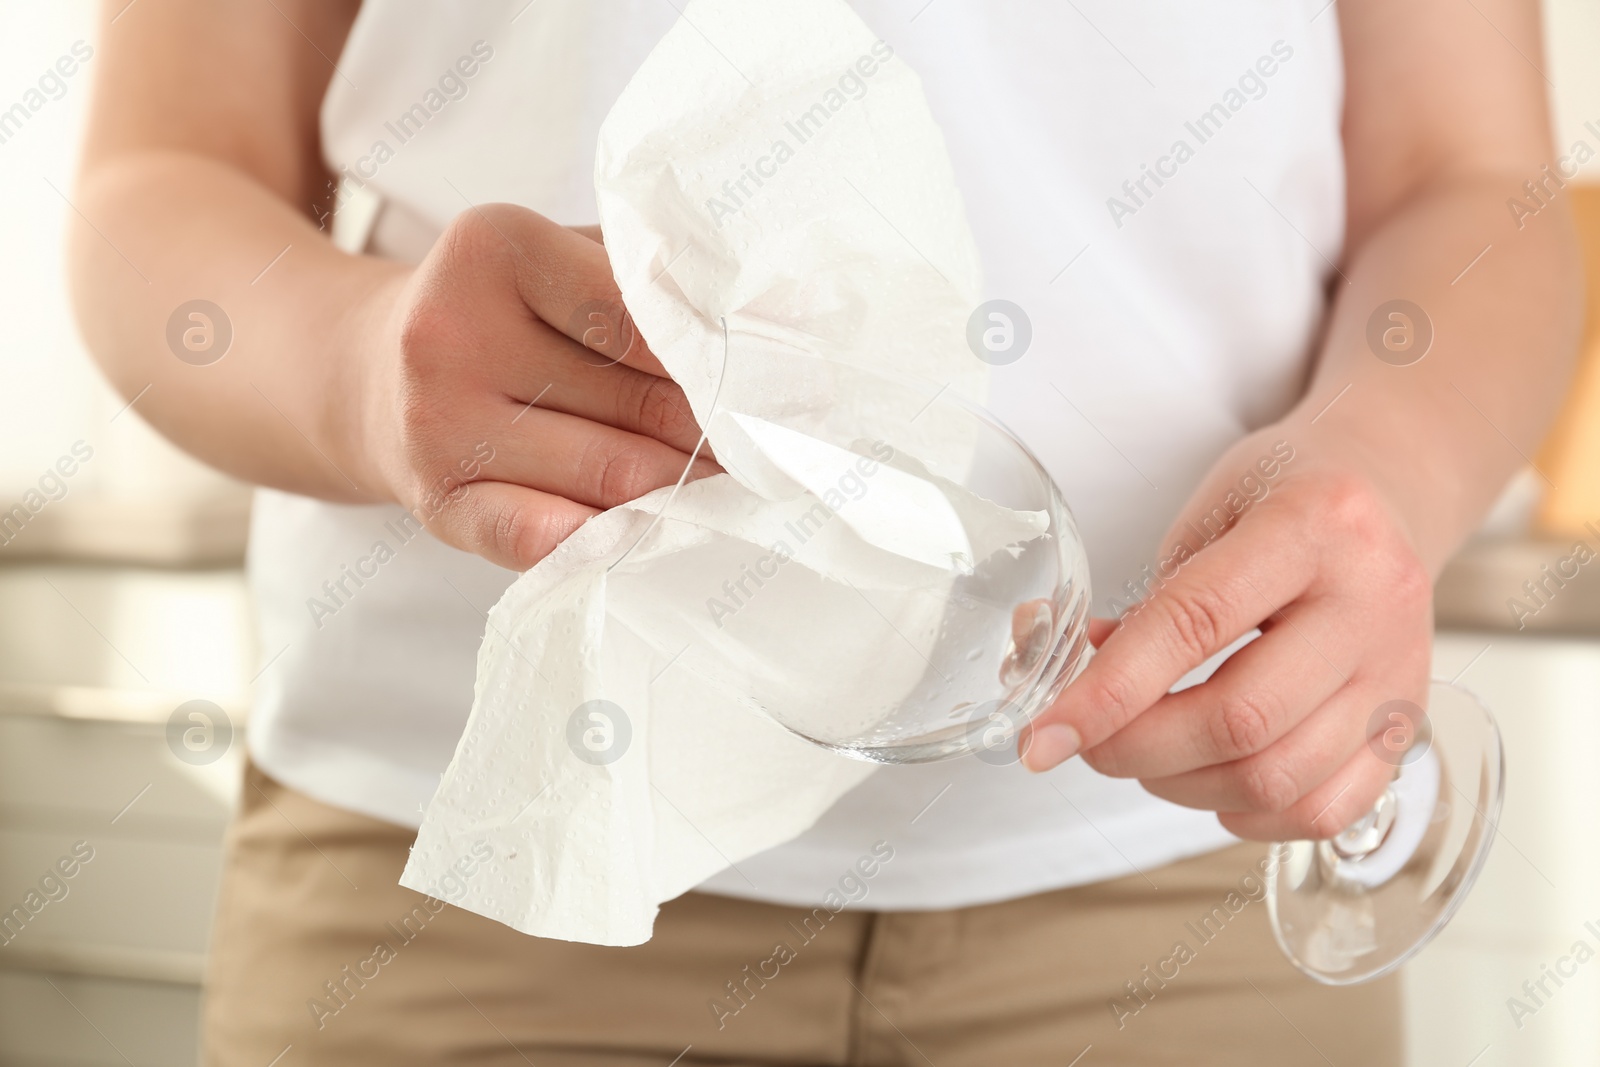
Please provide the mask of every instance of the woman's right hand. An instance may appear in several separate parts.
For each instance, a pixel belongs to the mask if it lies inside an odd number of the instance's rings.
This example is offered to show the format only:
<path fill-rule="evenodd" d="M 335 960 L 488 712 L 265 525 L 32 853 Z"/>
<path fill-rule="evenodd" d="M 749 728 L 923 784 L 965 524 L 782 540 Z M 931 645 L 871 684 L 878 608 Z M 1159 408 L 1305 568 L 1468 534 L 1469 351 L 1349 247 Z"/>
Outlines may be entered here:
<path fill-rule="evenodd" d="M 76 220 L 70 251 L 75 303 L 85 342 L 132 407 L 181 449 L 247 483 L 339 503 L 401 503 L 445 542 L 516 570 L 532 566 L 590 515 L 677 480 L 699 436 L 691 410 L 627 320 L 599 240 L 512 205 L 473 207 L 454 220 L 419 267 L 341 252 L 317 226 L 333 186 L 321 153 L 320 107 L 361 0 L 275 0 L 270 4 L 219 5 L 205 0 L 146 0 L 136 6 L 107 3 L 95 47 L 94 100 L 70 217 Z M 196 302 L 204 302 L 226 342 L 201 360 L 174 346 L 172 331 Z"/>
<path fill-rule="evenodd" d="M 378 286 L 351 315 L 357 357 L 348 395 L 358 398 L 339 448 L 365 489 L 402 504 L 443 541 L 516 571 L 530 568 L 590 516 L 679 479 L 700 434 L 686 399 L 632 328 L 600 242 L 521 207 L 497 203 L 467 210 L 452 221 L 421 265 Z M 700 459 L 706 473 L 717 469 L 708 459 Z"/>

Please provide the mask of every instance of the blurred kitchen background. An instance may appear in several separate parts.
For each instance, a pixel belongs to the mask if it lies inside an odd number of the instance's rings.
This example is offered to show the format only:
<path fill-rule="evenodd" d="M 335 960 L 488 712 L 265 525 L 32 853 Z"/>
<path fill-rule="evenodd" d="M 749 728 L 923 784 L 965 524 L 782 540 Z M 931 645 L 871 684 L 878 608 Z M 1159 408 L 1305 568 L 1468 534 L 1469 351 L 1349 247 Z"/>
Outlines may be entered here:
<path fill-rule="evenodd" d="M 46 888 L 54 898 L 0 952 L 0 1065 L 194 1064 L 198 999 L 223 834 L 240 774 L 249 685 L 279 651 L 255 646 L 241 568 L 249 493 L 169 447 L 102 380 L 77 343 L 64 290 L 62 240 L 79 131 L 96 66 L 91 59 L 18 130 L 4 130 L 0 158 L 0 512 L 38 492 L 45 502 L 20 529 L 0 525 L 0 909 L 10 911 L 83 841 L 93 858 Z M 1600 853 L 1592 833 L 1600 801 L 1600 565 L 1584 567 L 1518 630 L 1506 602 L 1583 540 L 1600 550 L 1600 350 L 1592 317 L 1586 365 L 1561 426 L 1496 514 L 1440 582 L 1436 675 L 1460 678 L 1498 711 L 1510 752 L 1509 793 L 1498 842 L 1477 890 L 1449 930 L 1407 972 L 1411 1060 L 1418 1067 L 1600 1064 L 1600 961 L 1581 967 L 1537 1013 L 1514 1023 L 1506 1002 L 1581 940 L 1600 945 Z M 1558 152 L 1580 141 L 1600 147 L 1600 3 L 1556 0 L 1548 8 L 1546 75 L 1554 88 Z M 0 101 L 13 102 L 79 40 L 95 44 L 94 5 L 87 0 L 0 0 Z M 1583 229 L 1592 278 L 1600 278 L 1600 159 L 1569 190 Z"/>

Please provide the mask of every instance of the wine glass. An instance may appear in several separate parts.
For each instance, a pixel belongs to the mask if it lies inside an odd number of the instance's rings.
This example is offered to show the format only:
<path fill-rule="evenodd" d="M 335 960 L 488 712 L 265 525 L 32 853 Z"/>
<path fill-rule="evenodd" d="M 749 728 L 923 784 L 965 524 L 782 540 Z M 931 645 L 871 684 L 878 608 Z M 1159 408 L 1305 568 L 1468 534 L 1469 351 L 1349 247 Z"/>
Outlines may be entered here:
<path fill-rule="evenodd" d="M 884 763 L 923 762 L 1016 746 L 1017 732 L 1056 697 L 1088 656 L 1089 575 L 1080 537 L 1058 489 L 1033 454 L 996 419 L 949 388 L 843 364 L 770 350 L 726 358 L 695 456 L 712 446 L 725 474 L 678 483 L 638 503 L 650 519 L 607 575 L 608 586 L 640 631 L 681 633 L 683 648 L 661 650 L 674 669 L 690 671 L 807 740 L 855 758 Z M 784 378 L 765 374 L 776 359 L 792 382 L 758 419 L 721 402 Z M 708 521 L 717 510 L 736 514 L 709 531 Z"/>
<path fill-rule="evenodd" d="M 1030 723 L 1081 670 L 1088 660 L 1089 569 L 1077 528 L 1057 486 L 1027 447 L 990 414 L 946 386 L 802 356 L 741 333 L 737 359 L 724 320 L 722 368 L 710 400 L 695 411 L 705 429 L 694 456 L 712 451 L 725 473 L 678 483 L 641 500 L 637 539 L 608 572 L 608 583 L 640 631 L 677 633 L 683 648 L 657 650 L 665 663 L 654 684 L 670 684 L 670 669 L 687 670 L 800 737 L 849 757 L 891 765 L 974 756 L 992 763 L 1014 763 Z M 1426 709 L 1398 701 L 1373 739 L 1374 751 L 1395 766 L 1394 780 L 1370 812 L 1335 838 L 1273 845 L 1267 869 L 1267 907 L 1279 946 L 1299 969 L 1324 984 L 1351 984 L 1388 974 L 1432 939 L 1458 908 L 1486 860 L 1503 794 L 1503 759 L 1495 721 L 1470 692 L 1435 682 Z M 740 401 L 764 390 L 763 417 L 740 414 Z"/>

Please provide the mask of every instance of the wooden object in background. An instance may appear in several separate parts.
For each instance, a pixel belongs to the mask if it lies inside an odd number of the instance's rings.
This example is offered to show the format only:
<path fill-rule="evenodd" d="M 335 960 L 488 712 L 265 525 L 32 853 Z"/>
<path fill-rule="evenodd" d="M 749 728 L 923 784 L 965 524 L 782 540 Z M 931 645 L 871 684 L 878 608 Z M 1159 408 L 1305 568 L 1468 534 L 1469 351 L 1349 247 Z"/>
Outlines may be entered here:
<path fill-rule="evenodd" d="M 1587 277 L 1587 318 L 1579 368 L 1560 418 L 1542 449 L 1537 462 L 1555 488 L 1548 491 L 1536 516 L 1537 532 L 1560 538 L 1586 536 L 1585 524 L 1592 521 L 1600 525 L 1600 185 L 1571 186 L 1569 196 L 1580 238 Z"/>

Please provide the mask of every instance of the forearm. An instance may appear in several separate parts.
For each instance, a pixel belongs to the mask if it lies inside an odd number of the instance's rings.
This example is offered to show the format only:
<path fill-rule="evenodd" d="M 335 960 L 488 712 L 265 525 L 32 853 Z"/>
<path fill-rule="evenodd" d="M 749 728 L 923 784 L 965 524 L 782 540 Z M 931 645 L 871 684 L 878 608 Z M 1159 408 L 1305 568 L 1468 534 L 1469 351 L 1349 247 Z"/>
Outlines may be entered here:
<path fill-rule="evenodd" d="M 382 491 L 362 468 L 355 445 L 362 413 L 358 343 L 389 324 L 373 321 L 371 294 L 398 283 L 406 268 L 382 260 L 343 254 L 311 222 L 276 194 L 238 169 L 196 154 L 152 151 L 118 154 L 87 167 L 73 200 L 78 211 L 71 239 L 71 283 L 87 345 L 118 388 L 157 429 L 200 459 L 247 481 L 329 499 L 351 501 L 382 499 Z M 218 304 L 232 325 L 232 343 L 221 360 L 198 366 L 178 358 L 168 343 L 168 320 L 179 306 L 198 297 Z"/>
<path fill-rule="evenodd" d="M 1545 208 L 1519 231 L 1507 215 L 1506 197 L 1522 183 L 1514 174 L 1484 174 L 1440 182 L 1413 197 L 1377 227 L 1335 279 L 1335 303 L 1321 357 L 1306 397 L 1289 419 L 1298 443 L 1357 465 L 1379 485 L 1411 536 L 1422 560 L 1434 575 L 1477 524 L 1509 478 L 1532 456 L 1559 403 L 1570 373 L 1582 319 L 1582 273 L 1564 201 Z M 1432 346 L 1421 360 L 1405 366 L 1402 352 L 1381 360 L 1369 344 L 1369 321 L 1381 304 L 1402 298 L 1422 307 L 1432 324 Z"/>

